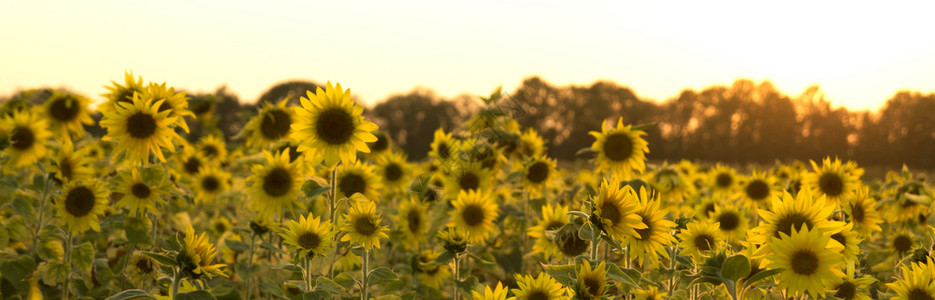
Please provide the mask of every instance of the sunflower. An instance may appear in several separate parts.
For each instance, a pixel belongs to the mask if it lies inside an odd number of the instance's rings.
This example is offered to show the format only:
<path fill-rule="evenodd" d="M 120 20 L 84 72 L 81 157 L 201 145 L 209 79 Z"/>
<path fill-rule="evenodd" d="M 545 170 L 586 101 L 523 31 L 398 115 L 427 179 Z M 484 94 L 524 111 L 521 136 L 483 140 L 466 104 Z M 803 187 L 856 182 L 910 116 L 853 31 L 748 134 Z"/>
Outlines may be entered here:
<path fill-rule="evenodd" d="M 481 163 L 477 162 L 472 162 L 463 161 L 453 164 L 453 168 L 444 177 L 444 186 L 449 199 L 457 198 L 462 191 L 484 191 L 489 190 L 493 177 L 487 169 L 482 168 Z"/>
<path fill-rule="evenodd" d="M 893 282 L 885 284 L 887 287 L 895 291 L 896 295 L 893 299 L 900 300 L 935 299 L 935 269 L 935 264 L 930 258 L 924 263 L 912 263 L 908 265 L 904 265 L 900 269 L 902 277 Z"/>
<path fill-rule="evenodd" d="M 712 223 L 706 220 L 701 220 L 688 223 L 687 228 L 678 234 L 678 238 L 682 249 L 679 254 L 685 256 L 691 256 L 697 259 L 705 257 L 711 252 L 715 252 L 720 248 L 723 238 L 719 223 Z"/>
<path fill-rule="evenodd" d="M 787 289 L 791 292 L 810 294 L 813 298 L 821 299 L 824 294 L 826 288 L 831 282 L 844 275 L 840 270 L 844 263 L 844 258 L 840 253 L 844 249 L 839 243 L 831 242 L 830 236 L 819 229 L 811 229 L 803 225 L 800 229 L 793 229 L 790 236 L 781 231 L 779 238 L 773 236 L 767 245 L 775 255 L 769 257 L 770 262 L 766 267 L 771 268 L 784 268 L 785 270 L 780 273 L 778 282 L 780 287 Z"/>
<path fill-rule="evenodd" d="M 591 131 L 589 134 L 595 137 L 596 141 L 592 144 L 591 148 L 598 153 L 597 160 L 599 171 L 610 171 L 615 175 L 621 178 L 630 179 L 635 176 L 634 171 L 637 175 L 645 170 L 645 165 L 646 155 L 649 151 L 648 144 L 641 136 L 646 135 L 645 131 L 633 129 L 631 125 L 624 125 L 622 118 L 621 116 L 617 122 L 616 127 L 610 127 L 606 121 L 602 125 L 602 132 Z"/>
<path fill-rule="evenodd" d="M 765 243 L 772 237 L 779 237 L 781 233 L 790 235 L 793 229 L 798 230 L 805 226 L 812 230 L 832 234 L 839 231 L 844 224 L 836 221 L 829 221 L 835 208 L 824 201 L 824 197 L 814 198 L 808 190 L 803 190 L 794 197 L 785 191 L 781 199 L 773 199 L 771 210 L 759 209 L 758 212 L 764 222 L 753 229 L 749 241 L 760 244 Z M 762 247 L 766 249 L 770 247 Z"/>
<path fill-rule="evenodd" d="M 634 214 L 640 216 L 645 227 L 636 229 L 637 235 L 629 239 L 623 240 L 621 244 L 629 248 L 631 255 L 635 255 L 636 259 L 642 266 L 647 258 L 650 266 L 654 266 L 658 261 L 658 254 L 660 254 L 665 258 L 669 257 L 665 247 L 677 243 L 672 234 L 676 226 L 674 222 L 664 219 L 666 212 L 659 208 L 659 201 L 656 195 L 648 195 L 645 188 L 641 188 L 639 198 L 639 208 Z"/>
<path fill-rule="evenodd" d="M 332 237 L 334 234 L 331 230 L 331 222 L 321 222 L 320 217 L 314 217 L 310 214 L 307 216 L 301 216 L 298 222 L 291 219 L 279 234 L 283 239 L 283 241 L 291 251 L 296 251 L 298 257 L 315 256 L 325 256 L 332 252 L 331 248 L 333 241 Z"/>
<path fill-rule="evenodd" d="M 660 193 L 660 198 L 669 203 L 680 203 L 685 199 L 696 193 L 695 187 L 689 177 L 674 168 L 668 166 L 664 166 L 653 174 L 648 181 L 654 189 Z"/>
<path fill-rule="evenodd" d="M 512 289 L 512 293 L 515 295 L 517 300 L 562 300 L 569 299 L 565 292 L 565 288 L 548 274 L 542 271 L 536 278 L 528 274 L 522 276 L 519 274 L 514 274 L 514 276 L 518 289 Z"/>
<path fill-rule="evenodd" d="M 217 254 L 215 247 L 208 240 L 207 234 L 196 235 L 193 227 L 190 224 L 186 229 L 183 248 L 178 254 L 175 261 L 180 265 L 182 272 L 193 279 L 200 279 L 204 277 L 210 278 L 214 275 L 219 275 L 223 277 L 228 277 L 221 269 L 227 266 L 224 264 L 212 264 Z"/>
<path fill-rule="evenodd" d="M 402 243 L 408 247 L 417 247 L 422 243 L 426 241 L 426 234 L 428 227 L 428 220 L 426 214 L 426 209 L 420 200 L 418 195 L 414 194 L 410 196 L 409 200 L 402 203 L 399 208 L 399 212 L 396 217 L 397 224 L 404 237 Z"/>
<path fill-rule="evenodd" d="M 265 164 L 254 164 L 251 169 L 252 175 L 249 179 L 252 184 L 248 191 L 251 197 L 253 209 L 266 219 L 281 213 L 283 209 L 291 207 L 301 188 L 303 178 L 300 170 L 296 168 L 295 164 L 290 162 L 288 151 L 284 151 L 274 154 L 267 151 L 263 151 L 266 162 Z"/>
<path fill-rule="evenodd" d="M 189 128 L 184 118 L 187 116 L 193 118 L 196 116 L 188 109 L 188 102 L 189 98 L 182 92 L 176 93 L 173 87 L 167 87 L 165 82 L 161 84 L 151 83 L 142 91 L 141 99 L 152 99 L 152 101 L 157 101 L 164 100 L 157 107 L 159 112 L 169 111 L 169 117 L 174 118 L 175 122 L 171 123 L 171 127 L 180 126 L 186 133 L 189 132 Z"/>
<path fill-rule="evenodd" d="M 346 165 L 339 166 L 336 176 L 337 197 L 350 197 L 356 193 L 360 193 L 368 199 L 379 200 L 379 192 L 383 187 L 372 165 L 361 163 L 360 164 Z"/>
<path fill-rule="evenodd" d="M 487 193 L 475 191 L 461 191 L 456 200 L 452 203 L 454 209 L 448 212 L 451 218 L 448 225 L 467 230 L 469 233 L 473 242 L 481 242 L 486 240 L 489 235 L 497 229 L 493 222 L 499 217 L 498 206 Z"/>
<path fill-rule="evenodd" d="M 550 257 L 558 252 L 558 246 L 547 236 L 547 232 L 558 230 L 570 221 L 567 207 L 559 204 L 554 206 L 547 203 L 541 209 L 543 218 L 539 220 L 537 224 L 529 229 L 528 236 L 535 239 L 533 247 L 533 253 L 543 253 L 545 260 L 548 261 Z"/>
<path fill-rule="evenodd" d="M 65 182 L 78 179 L 93 177 L 94 171 L 89 166 L 93 162 L 86 152 L 81 150 L 75 151 L 74 147 L 70 139 L 65 139 L 60 149 L 59 155 L 54 159 L 55 164 L 52 170 L 58 180 Z"/>
<path fill-rule="evenodd" d="M 429 153 L 429 157 L 443 162 L 452 157 L 454 150 L 458 148 L 457 141 L 453 139 L 451 133 L 446 133 L 439 127 L 434 133 L 434 138 L 431 144 L 431 150 Z"/>
<path fill-rule="evenodd" d="M 350 100 L 350 89 L 342 90 L 340 83 L 333 87 L 329 80 L 326 91 L 318 87 L 315 94 L 307 90 L 307 96 L 300 99 L 301 107 L 295 107 L 296 121 L 291 124 L 292 131 L 290 135 L 295 140 L 302 141 L 297 151 L 306 152 L 306 157 L 316 158 L 321 157 L 326 166 L 334 166 L 340 161 L 346 165 L 355 163 L 357 159 L 356 151 L 367 153 L 371 152 L 366 142 L 375 142 L 376 138 L 371 132 L 378 129 L 377 125 L 364 119 L 362 114 L 364 108 Z"/>
<path fill-rule="evenodd" d="M 247 136 L 247 145 L 251 147 L 265 148 L 269 145 L 289 137 L 292 125 L 296 118 L 294 110 L 286 106 L 288 102 L 288 98 L 283 98 L 280 102 L 274 105 L 267 101 L 263 105 L 257 116 L 253 117 L 244 127 L 243 134 Z"/>
<path fill-rule="evenodd" d="M 750 177 L 741 179 L 739 184 L 742 191 L 739 195 L 742 200 L 750 210 L 755 210 L 761 206 L 764 206 L 781 196 L 781 190 L 776 183 L 774 177 L 769 176 L 765 173 L 761 173 L 754 171 Z"/>
<path fill-rule="evenodd" d="M 524 133 L 520 137 L 520 144 L 518 148 L 515 153 L 517 153 L 521 159 L 524 159 L 532 157 L 536 157 L 542 155 L 545 151 L 544 141 L 533 128 L 527 128 Z"/>
<path fill-rule="evenodd" d="M 371 151 L 368 156 L 378 156 L 383 154 L 386 152 L 391 150 L 393 145 L 392 140 L 384 131 L 378 131 L 373 133 L 377 139 L 373 142 L 367 143 Z"/>
<path fill-rule="evenodd" d="M 657 286 L 651 285 L 645 289 L 636 289 L 634 292 L 636 300 L 660 300 L 665 299 L 668 294 L 665 292 L 660 292 Z"/>
<path fill-rule="evenodd" d="M 806 179 L 807 184 L 812 191 L 819 195 L 825 195 L 830 202 L 836 203 L 852 197 L 860 184 L 860 178 L 864 172 L 863 169 L 857 167 L 855 163 L 851 162 L 844 164 L 836 158 L 832 161 L 829 157 L 822 160 L 822 165 L 820 168 L 815 161 L 810 161 L 814 172 L 809 174 Z"/>
<path fill-rule="evenodd" d="M 6 116 L 0 121 L 0 132 L 8 136 L 10 142 L 10 146 L 3 150 L 3 154 L 9 157 L 7 164 L 8 167 L 18 168 L 25 166 L 33 166 L 38 161 L 46 156 L 47 150 L 47 141 L 51 134 L 47 129 L 47 123 L 44 119 L 28 110 L 16 110 L 12 115 Z"/>
<path fill-rule="evenodd" d="M 441 241 L 446 251 L 456 254 L 463 252 L 466 250 L 470 241 L 470 233 L 464 229 L 451 226 L 447 226 L 446 228 L 438 231 L 436 238 Z"/>
<path fill-rule="evenodd" d="M 854 229 L 864 235 L 868 235 L 874 232 L 883 231 L 879 224 L 883 222 L 876 208 L 877 204 L 876 200 L 869 195 L 869 188 L 865 186 L 861 186 L 857 190 L 854 197 L 849 198 L 844 204 L 843 208 L 848 217 L 850 222 L 854 225 Z"/>
<path fill-rule="evenodd" d="M 843 246 L 844 248 L 841 253 L 846 261 L 849 261 L 856 258 L 860 251 L 859 246 L 861 240 L 853 229 L 853 223 L 846 223 L 839 232 L 831 233 L 831 238 Z"/>
<path fill-rule="evenodd" d="M 113 111 L 103 111 L 103 118 L 100 122 L 101 126 L 107 129 L 107 135 L 101 139 L 105 141 L 115 141 L 117 145 L 114 153 L 118 155 L 124 153 L 130 164 L 141 164 L 148 161 L 150 153 L 154 154 L 161 162 L 166 161 L 161 148 L 165 148 L 173 152 L 175 151 L 174 140 L 181 139 L 169 125 L 177 123 L 176 118 L 169 116 L 169 111 L 157 112 L 157 109 L 165 99 L 154 102 L 150 99 L 140 98 L 140 94 L 134 94 L 133 103 L 118 102 L 115 106 Z"/>
<path fill-rule="evenodd" d="M 225 141 L 217 136 L 213 135 L 202 136 L 197 145 L 197 151 L 199 155 L 209 161 L 216 162 L 222 162 L 226 160 L 228 155 L 228 152 Z"/>
<path fill-rule="evenodd" d="M 144 88 L 142 77 L 140 76 L 135 81 L 132 72 L 126 71 L 125 74 L 125 86 L 111 80 L 112 86 L 106 87 L 110 92 L 105 94 L 100 94 L 108 100 L 99 106 L 99 110 L 102 112 L 108 111 L 112 111 L 118 102 L 133 103 L 134 94 L 143 92 Z"/>
<path fill-rule="evenodd" d="M 866 275 L 859 277 L 855 277 L 855 269 L 853 261 L 847 264 L 845 276 L 836 278 L 836 279 L 829 282 L 829 292 L 834 297 L 838 299 L 851 300 L 871 300 L 868 294 L 864 292 L 870 284 L 872 284 L 878 280 L 870 276 Z"/>
<path fill-rule="evenodd" d="M 120 182 L 117 188 L 117 192 L 122 193 L 123 197 L 118 201 L 116 205 L 121 207 L 125 207 L 132 213 L 138 212 L 139 214 L 143 215 L 148 211 L 153 213 L 157 213 L 156 203 L 163 203 L 161 196 L 167 193 L 165 184 L 161 182 L 145 182 L 137 168 L 131 168 L 129 172 L 123 171 L 119 172 Z"/>
<path fill-rule="evenodd" d="M 718 163 L 708 174 L 710 182 L 711 180 L 710 186 L 712 193 L 716 195 L 734 195 L 739 187 L 739 179 L 734 169 L 728 166 Z"/>
<path fill-rule="evenodd" d="M 556 166 L 556 162 L 543 155 L 539 155 L 528 159 L 523 169 L 522 181 L 524 190 L 532 197 L 541 197 L 543 193 L 543 190 L 547 190 L 550 187 L 553 180 L 557 175 Z"/>
<path fill-rule="evenodd" d="M 482 294 L 476 291 L 472 291 L 472 299 L 477 300 L 515 300 L 515 297 L 507 297 L 509 289 L 504 287 L 499 280 L 496 287 L 492 290 L 489 285 L 485 285 L 484 293 Z"/>
<path fill-rule="evenodd" d="M 409 187 L 412 178 L 413 168 L 412 164 L 408 163 L 405 154 L 394 151 L 388 151 L 378 156 L 375 161 L 376 171 L 386 189 L 390 191 L 402 191 Z"/>
<path fill-rule="evenodd" d="M 901 257 L 910 251 L 917 242 L 913 234 L 907 231 L 900 230 L 895 233 L 891 237 L 889 241 L 889 245 L 894 253 Z"/>
<path fill-rule="evenodd" d="M 385 226 L 381 225 L 382 218 L 382 214 L 377 212 L 375 203 L 366 199 L 362 196 L 356 196 L 352 198 L 353 204 L 350 209 L 348 214 L 344 215 L 346 221 L 342 229 L 348 234 L 342 235 L 341 242 L 349 241 L 354 244 L 358 244 L 368 250 L 374 248 L 380 249 L 380 243 L 379 238 L 388 238 L 386 232 L 390 230 Z"/>
<path fill-rule="evenodd" d="M 603 261 L 592 269 L 590 262 L 586 259 L 583 259 L 577 274 L 577 284 L 575 288 L 575 294 L 578 299 L 590 300 L 593 299 L 603 299 L 608 286 L 606 282 L 606 275 L 607 273 L 605 263 Z"/>
<path fill-rule="evenodd" d="M 413 261 L 415 265 L 414 268 L 417 277 L 422 284 L 434 288 L 439 288 L 442 282 L 452 277 L 449 265 L 445 264 L 438 264 L 436 261 L 439 255 L 439 253 L 432 249 L 425 249 L 416 255 Z"/>
<path fill-rule="evenodd" d="M 638 197 L 630 186 L 619 187 L 619 183 L 615 180 L 609 181 L 605 179 L 601 184 L 597 197 L 592 197 L 594 204 L 593 214 L 602 222 L 596 226 L 619 241 L 638 236 L 637 229 L 647 229 L 648 225 L 643 223 L 642 217 L 636 213 L 639 208 L 639 201 Z"/>
<path fill-rule="evenodd" d="M 718 223 L 720 231 L 725 235 L 728 240 L 735 241 L 741 241 L 745 239 L 749 222 L 746 214 L 742 211 L 731 205 L 717 206 L 709 217 L 710 222 Z"/>
<path fill-rule="evenodd" d="M 68 182 L 63 187 L 63 191 L 59 198 L 55 201 L 58 213 L 65 226 L 73 234 L 81 233 L 89 229 L 96 231 L 100 231 L 100 226 L 99 217 L 104 213 L 107 208 L 107 199 L 109 195 L 108 191 L 105 185 L 95 178 L 88 178 Z"/>
<path fill-rule="evenodd" d="M 202 203 L 214 204 L 217 196 L 229 189 L 229 181 L 231 177 L 231 174 L 214 166 L 201 166 L 195 180 L 192 184 L 195 194 L 195 204 Z"/>
<path fill-rule="evenodd" d="M 131 282 L 138 284 L 153 282 L 154 281 L 161 276 L 161 274 L 158 262 L 147 255 L 140 252 L 134 252 L 130 259 L 126 268 L 126 271 L 130 278 Z"/>
<path fill-rule="evenodd" d="M 84 133 L 83 125 L 92 125 L 94 121 L 89 114 L 88 104 L 91 103 L 89 99 L 75 94 L 54 90 L 52 95 L 46 101 L 44 107 L 46 118 L 50 123 L 53 132 L 57 135 L 64 139 L 70 139 L 71 134 L 75 134 L 76 137 L 81 137 Z"/>

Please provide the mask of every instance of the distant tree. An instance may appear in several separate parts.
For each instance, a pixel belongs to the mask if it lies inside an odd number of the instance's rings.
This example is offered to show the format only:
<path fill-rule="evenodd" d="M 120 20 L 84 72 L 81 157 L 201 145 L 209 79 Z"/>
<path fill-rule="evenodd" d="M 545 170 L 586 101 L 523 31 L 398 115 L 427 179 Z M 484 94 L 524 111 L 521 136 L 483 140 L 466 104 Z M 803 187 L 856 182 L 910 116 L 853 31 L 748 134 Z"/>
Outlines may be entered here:
<path fill-rule="evenodd" d="M 405 94 L 395 95 L 376 105 L 371 112 L 367 112 L 385 133 L 408 154 L 410 159 L 417 160 L 424 158 L 430 150 L 430 145 L 433 139 L 435 130 L 440 127 L 448 133 L 468 118 L 478 106 L 470 104 L 472 99 L 462 97 L 454 101 L 446 101 L 438 97 L 429 89 L 417 89 Z"/>
<path fill-rule="evenodd" d="M 323 86 L 311 81 L 294 80 L 276 84 L 261 95 L 257 101 L 258 107 L 262 106 L 262 103 L 268 102 L 277 103 L 284 98 L 288 98 L 289 104 L 290 106 L 299 105 L 299 99 L 306 96 L 306 91 L 310 91 L 315 94 L 317 87 L 325 87 Z"/>

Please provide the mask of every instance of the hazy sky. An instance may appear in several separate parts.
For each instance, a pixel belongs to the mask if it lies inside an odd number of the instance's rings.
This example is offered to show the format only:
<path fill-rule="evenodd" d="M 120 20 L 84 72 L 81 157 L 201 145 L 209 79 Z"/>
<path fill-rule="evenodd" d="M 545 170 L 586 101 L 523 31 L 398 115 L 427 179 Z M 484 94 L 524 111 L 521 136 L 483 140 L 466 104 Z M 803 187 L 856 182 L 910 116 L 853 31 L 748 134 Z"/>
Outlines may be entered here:
<path fill-rule="evenodd" d="M 68 87 L 99 101 L 111 80 L 122 81 L 124 70 L 131 70 L 148 81 L 165 82 L 177 88 L 208 93 L 224 83 L 245 101 L 253 101 L 273 84 L 290 79 L 339 82 L 368 104 L 419 86 L 429 87 L 445 98 L 464 93 L 486 95 L 499 85 L 512 92 L 526 76 L 537 74 L 553 84 L 589 84 L 602 78 L 631 87 L 642 98 L 662 100 L 677 96 L 684 88 L 700 89 L 715 84 L 728 85 L 736 79 L 770 80 L 782 91 L 795 97 L 810 85 L 819 84 L 833 103 L 856 109 L 877 109 L 899 89 L 935 92 L 935 44 L 931 15 L 935 5 L 912 2 L 882 2 L 864 3 L 817 1 L 659 1 L 621 2 L 465 1 L 460 4 L 443 1 L 316 2 L 308 1 L 24 1 L 0 1 L 0 95 L 6 96 L 18 89 L 43 86 Z"/>

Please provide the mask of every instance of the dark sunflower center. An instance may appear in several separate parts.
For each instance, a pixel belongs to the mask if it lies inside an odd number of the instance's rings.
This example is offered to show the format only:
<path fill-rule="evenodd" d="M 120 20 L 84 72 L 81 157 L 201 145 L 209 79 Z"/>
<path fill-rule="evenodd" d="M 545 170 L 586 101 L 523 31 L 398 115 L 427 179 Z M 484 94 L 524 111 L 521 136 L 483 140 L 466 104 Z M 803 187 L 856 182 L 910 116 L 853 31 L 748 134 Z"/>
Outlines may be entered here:
<path fill-rule="evenodd" d="M 602 284 L 597 278 L 593 277 L 588 277 L 584 279 L 584 284 L 590 295 L 593 295 L 598 296 L 600 292 L 601 284 Z"/>
<path fill-rule="evenodd" d="M 70 190 L 67 195 L 65 201 L 65 207 L 67 212 L 74 217 L 82 217 L 88 215 L 93 209 L 96 203 L 93 191 L 84 186 L 79 186 Z"/>
<path fill-rule="evenodd" d="M 276 140 L 287 135 L 290 132 L 292 123 L 291 116 L 286 112 L 280 109 L 276 109 L 271 111 L 264 116 L 260 125 L 260 131 L 265 138 L 272 140 Z"/>
<path fill-rule="evenodd" d="M 704 210 L 705 216 L 710 216 L 710 213 L 714 212 L 716 207 L 715 203 L 711 202 L 712 203 L 708 203 L 704 206 Z"/>
<path fill-rule="evenodd" d="M 366 182 L 361 175 L 353 174 L 348 174 L 340 179 L 339 184 L 339 189 L 343 192 L 345 197 L 349 197 L 355 193 L 359 193 L 364 194 L 366 187 Z"/>
<path fill-rule="evenodd" d="M 767 183 L 761 180 L 752 180 L 746 187 L 746 193 L 748 197 L 752 199 L 757 201 L 765 199 L 769 194 L 770 191 Z"/>
<path fill-rule="evenodd" d="M 805 275 L 810 275 L 815 273 L 818 268 L 819 260 L 816 254 L 810 250 L 806 249 L 801 249 L 794 252 L 791 257 L 790 262 L 791 266 L 793 270 L 796 274 Z"/>
<path fill-rule="evenodd" d="M 286 195 L 292 187 L 293 182 L 292 177 L 284 168 L 278 167 L 271 170 L 263 179 L 263 188 L 267 195 L 275 197 Z"/>
<path fill-rule="evenodd" d="M 478 176 L 472 172 L 465 172 L 460 176 L 459 181 L 459 185 L 462 190 L 476 190 L 479 186 L 480 182 Z"/>
<path fill-rule="evenodd" d="M 72 163 L 68 158 L 64 158 L 59 164 L 59 167 L 62 177 L 66 179 L 71 179 L 73 174 L 73 170 Z"/>
<path fill-rule="evenodd" d="M 607 136 L 604 146 L 605 155 L 612 161 L 623 161 L 630 158 L 633 152 L 633 143 L 629 136 L 623 133 L 615 133 Z"/>
<path fill-rule="evenodd" d="M 698 250 L 703 251 L 711 250 L 715 242 L 714 237 L 709 234 L 703 233 L 698 235 L 694 238 L 694 242 Z"/>
<path fill-rule="evenodd" d="M 528 169 L 527 179 L 531 182 L 536 184 L 544 182 L 547 178 L 549 174 L 549 169 L 548 165 L 544 162 L 537 162 L 532 164 Z"/>
<path fill-rule="evenodd" d="M 730 174 L 726 173 L 718 173 L 716 177 L 716 185 L 721 188 L 726 188 L 730 186 L 733 182 L 733 178 Z"/>
<path fill-rule="evenodd" d="M 411 233 L 415 233 L 419 232 L 419 229 L 422 222 L 421 214 L 418 211 L 414 210 L 409 210 L 407 214 L 408 228 Z"/>
<path fill-rule="evenodd" d="M 469 226 L 476 226 L 483 223 L 485 218 L 485 215 L 483 210 L 480 206 L 471 204 L 464 207 L 462 211 L 462 216 L 465 222 Z"/>
<path fill-rule="evenodd" d="M 56 100 L 50 105 L 49 112 L 52 117 L 56 120 L 62 122 L 67 122 L 72 120 L 76 118 L 80 112 L 81 108 L 78 101 L 70 97 L 65 98 L 60 98 Z"/>
<path fill-rule="evenodd" d="M 725 231 L 732 231 L 738 228 L 740 224 L 740 219 L 738 215 L 732 212 L 724 212 L 719 215 L 717 219 L 720 224 L 719 226 L 720 230 Z"/>
<path fill-rule="evenodd" d="M 577 233 L 577 229 L 570 226 L 563 227 L 556 235 L 553 241 L 559 248 L 563 255 L 567 257 L 575 257 L 585 252 L 589 245 L 589 241 L 580 238 Z"/>
<path fill-rule="evenodd" d="M 447 159 L 450 155 L 450 150 L 447 144 L 447 143 L 442 142 L 438 144 L 438 155 L 439 155 L 441 159 Z"/>
<path fill-rule="evenodd" d="M 331 108 L 320 113 L 316 125 L 316 132 L 319 138 L 328 144 L 335 145 L 345 144 L 353 135 L 355 127 L 352 117 L 347 111 L 339 108 Z"/>
<path fill-rule="evenodd" d="M 533 290 L 535 291 L 528 292 L 526 295 L 528 300 L 549 300 L 550 298 L 548 294 L 544 291 L 540 290 Z"/>
<path fill-rule="evenodd" d="M 384 175 L 388 182 L 389 181 L 395 181 L 399 180 L 402 176 L 402 172 L 403 173 L 401 168 L 398 164 L 394 163 L 389 163 L 384 169 Z"/>
<path fill-rule="evenodd" d="M 207 176 L 202 179 L 202 183 L 201 185 L 203 190 L 210 192 L 213 192 L 219 189 L 220 185 L 220 181 L 214 176 Z"/>
<path fill-rule="evenodd" d="M 386 135 L 381 133 L 375 134 L 376 138 L 377 136 L 377 140 L 368 146 L 373 153 L 381 152 L 387 149 L 389 145 L 388 139 Z"/>
<path fill-rule="evenodd" d="M 143 199 L 150 197 L 151 191 L 150 189 L 146 184 L 139 182 L 134 184 L 131 187 L 131 192 L 136 198 Z"/>
<path fill-rule="evenodd" d="M 814 229 L 812 222 L 804 215 L 798 212 L 794 212 L 779 218 L 781 219 L 777 222 L 775 236 L 780 238 L 780 232 L 784 233 L 787 235 L 791 236 L 792 228 L 794 227 L 796 231 L 801 230 L 803 225 L 807 226 L 810 229 Z"/>
<path fill-rule="evenodd" d="M 641 215 L 644 224 L 647 225 L 647 228 L 641 229 L 635 229 L 639 236 L 637 238 L 637 239 L 642 240 L 648 239 L 650 238 L 653 231 L 653 225 L 649 216 Z"/>
<path fill-rule="evenodd" d="M 852 206 L 851 207 L 851 216 L 855 222 L 859 223 L 863 223 L 863 222 L 865 218 L 865 211 L 863 205 L 859 202 L 854 202 Z"/>
<path fill-rule="evenodd" d="M 906 252 L 910 250 L 912 246 L 912 242 L 911 238 L 905 235 L 900 235 L 896 237 L 895 237 L 893 241 L 893 247 L 899 252 Z"/>
<path fill-rule="evenodd" d="M 23 126 L 19 126 L 14 129 L 12 135 L 10 139 L 12 142 L 12 147 L 19 151 L 23 151 L 27 150 L 31 148 L 35 142 L 35 136 L 33 132 L 30 128 Z"/>
<path fill-rule="evenodd" d="M 202 149 L 202 151 L 205 155 L 207 157 L 214 157 L 218 155 L 219 154 L 219 150 L 213 145 L 205 145 Z"/>
<path fill-rule="evenodd" d="M 201 164 L 200 160 L 194 157 L 191 157 L 185 161 L 184 166 L 185 171 L 190 174 L 197 174 Z"/>
<path fill-rule="evenodd" d="M 838 242 L 842 245 L 846 245 L 846 238 L 842 233 L 838 232 L 831 235 L 831 238 Z"/>
<path fill-rule="evenodd" d="M 843 181 L 841 177 L 834 173 L 824 173 L 819 179 L 819 187 L 824 194 L 834 197 L 842 194 L 844 190 L 844 185 Z"/>
<path fill-rule="evenodd" d="M 320 244 L 321 240 L 318 234 L 311 232 L 306 232 L 298 237 L 298 244 L 304 249 L 314 249 Z"/>
<path fill-rule="evenodd" d="M 151 273 L 153 270 L 152 262 L 150 260 L 146 259 L 140 259 L 135 263 L 136 268 L 141 272 L 139 273 L 146 274 Z"/>
<path fill-rule="evenodd" d="M 621 217 L 619 209 L 616 204 L 610 201 L 605 200 L 601 206 L 601 218 L 611 221 L 611 226 L 619 223 Z"/>
<path fill-rule="evenodd" d="M 850 300 L 855 298 L 857 292 L 856 287 L 852 282 L 848 281 L 844 281 L 844 282 L 837 286 L 835 292 L 834 297 L 847 300 Z"/>
<path fill-rule="evenodd" d="M 216 222 L 214 225 L 215 232 L 216 231 L 220 233 L 223 233 L 227 231 L 227 226 L 225 223 L 221 222 Z"/>
<path fill-rule="evenodd" d="M 137 112 L 127 118 L 126 127 L 127 132 L 134 138 L 149 138 L 155 133 L 157 125 L 155 120 L 152 115 L 140 112 Z"/>
<path fill-rule="evenodd" d="M 374 233 L 377 229 L 376 225 L 371 221 L 369 217 L 365 216 L 358 218 L 354 223 L 354 227 L 356 232 L 360 234 L 365 236 L 369 236 Z"/>
<path fill-rule="evenodd" d="M 559 229 L 560 228 L 566 224 L 559 221 L 552 221 L 548 223 L 545 229 L 546 231 Z"/>
<path fill-rule="evenodd" d="M 915 287 L 909 291 L 907 298 L 910 300 L 935 300 L 935 298 L 922 288 L 918 287 Z"/>

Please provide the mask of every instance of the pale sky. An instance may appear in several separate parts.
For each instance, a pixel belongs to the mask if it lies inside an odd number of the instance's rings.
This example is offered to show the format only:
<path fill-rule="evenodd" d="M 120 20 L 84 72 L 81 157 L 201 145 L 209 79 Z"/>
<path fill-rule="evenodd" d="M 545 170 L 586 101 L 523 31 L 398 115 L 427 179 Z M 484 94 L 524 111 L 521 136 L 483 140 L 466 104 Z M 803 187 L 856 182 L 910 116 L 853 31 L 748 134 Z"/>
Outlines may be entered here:
<path fill-rule="evenodd" d="M 69 88 L 98 101 L 112 80 L 122 81 L 124 70 L 132 70 L 146 81 L 165 82 L 179 89 L 208 93 L 225 84 L 245 102 L 251 102 L 272 85 L 290 79 L 339 82 L 368 105 L 419 86 L 431 88 L 444 98 L 462 94 L 485 95 L 500 85 L 511 92 L 527 77 L 536 74 L 555 85 L 586 84 L 607 79 L 632 88 L 640 98 L 662 101 L 676 96 L 685 88 L 701 89 L 716 84 L 728 85 L 736 79 L 769 80 L 784 93 L 794 97 L 816 83 L 833 103 L 855 109 L 877 109 L 899 89 L 935 93 L 935 41 L 931 16 L 935 5 L 926 2 L 738 1 L 655 1 L 621 2 L 465 1 L 459 4 L 445 1 L 226 1 L 204 0 L 170 1 L 0 1 L 0 95 L 7 96 L 19 89 L 45 86 Z"/>

